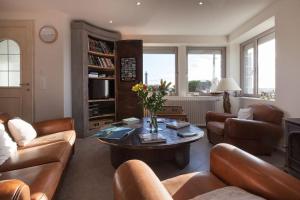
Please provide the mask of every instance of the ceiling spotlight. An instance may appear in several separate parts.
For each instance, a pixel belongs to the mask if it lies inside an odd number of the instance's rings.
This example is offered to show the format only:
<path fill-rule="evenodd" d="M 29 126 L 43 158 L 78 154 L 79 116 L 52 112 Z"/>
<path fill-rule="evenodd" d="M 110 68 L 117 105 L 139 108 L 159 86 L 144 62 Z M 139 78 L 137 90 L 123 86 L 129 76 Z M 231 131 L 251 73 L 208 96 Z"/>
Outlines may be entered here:
<path fill-rule="evenodd" d="M 108 22 L 111 24 L 114 22 L 111 20 Z"/>
<path fill-rule="evenodd" d="M 139 6 L 141 5 L 141 2 L 138 1 L 137 3 L 136 1 L 136 5 Z"/>
<path fill-rule="evenodd" d="M 205 4 L 201 1 L 197 3 L 199 4 L 197 5 L 201 5 Z"/>

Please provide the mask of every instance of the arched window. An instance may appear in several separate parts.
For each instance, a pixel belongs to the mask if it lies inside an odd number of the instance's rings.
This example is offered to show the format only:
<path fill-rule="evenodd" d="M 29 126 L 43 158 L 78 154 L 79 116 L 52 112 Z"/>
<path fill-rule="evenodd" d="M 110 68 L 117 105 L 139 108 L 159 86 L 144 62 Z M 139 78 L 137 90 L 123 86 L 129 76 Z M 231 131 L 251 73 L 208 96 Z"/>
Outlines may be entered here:
<path fill-rule="evenodd" d="M 21 67 L 20 66 L 20 48 L 16 41 L 10 40 L 1 40 L 0 38 L 0 87 L 20 87 L 20 75 L 21 77 L 20 71 Z"/>

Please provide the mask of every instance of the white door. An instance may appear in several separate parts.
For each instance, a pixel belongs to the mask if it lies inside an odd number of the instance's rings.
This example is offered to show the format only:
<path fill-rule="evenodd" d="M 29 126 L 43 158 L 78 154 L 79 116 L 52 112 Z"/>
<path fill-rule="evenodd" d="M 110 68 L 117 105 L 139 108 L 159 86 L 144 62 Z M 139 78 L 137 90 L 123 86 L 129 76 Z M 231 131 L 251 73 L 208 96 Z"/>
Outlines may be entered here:
<path fill-rule="evenodd" d="M 17 116 L 27 121 L 32 122 L 33 120 L 33 21 L 0 20 L 0 112 L 6 112 L 13 116 Z"/>

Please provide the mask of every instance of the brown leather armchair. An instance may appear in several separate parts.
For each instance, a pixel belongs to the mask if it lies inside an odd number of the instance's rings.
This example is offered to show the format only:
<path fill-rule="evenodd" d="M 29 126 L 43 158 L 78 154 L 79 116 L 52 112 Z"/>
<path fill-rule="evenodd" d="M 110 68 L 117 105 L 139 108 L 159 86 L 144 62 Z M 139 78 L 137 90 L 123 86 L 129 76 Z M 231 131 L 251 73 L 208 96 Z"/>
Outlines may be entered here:
<path fill-rule="evenodd" d="M 254 104 L 250 106 L 253 110 L 253 120 L 245 120 L 237 119 L 235 115 L 223 113 L 209 112 L 206 115 L 206 119 L 207 133 L 209 141 L 213 144 L 217 144 L 223 142 L 229 143 L 234 145 L 244 150 L 253 154 L 260 155 L 267 155 L 271 154 L 271 153 L 278 143 L 283 134 L 283 129 L 281 125 L 282 124 L 283 112 L 274 106 L 266 104 Z"/>
<path fill-rule="evenodd" d="M 223 188 L 227 186 L 235 186 L 243 189 L 251 193 L 270 200 L 293 200 L 300 199 L 300 181 L 275 167 L 229 144 L 219 144 L 212 148 L 210 155 L 210 170 L 201 172 L 189 173 L 165 180 L 161 182 L 150 168 L 146 164 L 141 161 L 135 160 L 127 161 L 120 166 L 115 173 L 113 185 L 114 197 L 115 200 L 173 200 L 187 200 L 216 189 Z"/>

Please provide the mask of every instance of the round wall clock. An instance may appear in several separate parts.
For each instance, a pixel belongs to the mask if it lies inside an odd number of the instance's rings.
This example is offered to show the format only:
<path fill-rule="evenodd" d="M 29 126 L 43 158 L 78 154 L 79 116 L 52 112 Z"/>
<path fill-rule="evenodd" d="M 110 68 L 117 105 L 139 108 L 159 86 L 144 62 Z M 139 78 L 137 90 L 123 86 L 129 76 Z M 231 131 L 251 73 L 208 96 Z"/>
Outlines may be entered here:
<path fill-rule="evenodd" d="M 52 26 L 44 26 L 40 29 L 39 34 L 39 36 L 42 41 L 46 43 L 52 43 L 56 41 L 58 36 L 58 33 L 56 29 Z"/>

